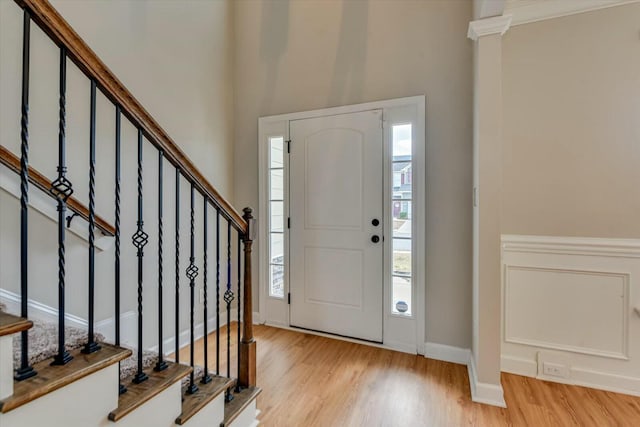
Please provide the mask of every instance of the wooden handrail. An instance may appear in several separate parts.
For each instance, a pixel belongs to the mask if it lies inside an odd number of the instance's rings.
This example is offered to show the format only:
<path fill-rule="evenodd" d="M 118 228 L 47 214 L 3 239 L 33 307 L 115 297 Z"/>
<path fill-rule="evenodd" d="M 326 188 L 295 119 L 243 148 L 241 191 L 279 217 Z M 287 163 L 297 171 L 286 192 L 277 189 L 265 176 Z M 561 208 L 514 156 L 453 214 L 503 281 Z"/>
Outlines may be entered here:
<path fill-rule="evenodd" d="M 66 48 L 68 57 L 74 62 L 87 77 L 95 81 L 102 93 L 113 103 L 120 106 L 124 115 L 136 126 L 142 130 L 145 137 L 157 148 L 163 152 L 166 159 L 174 166 L 180 170 L 187 180 L 194 184 L 197 190 L 216 206 L 222 215 L 244 234 L 247 230 L 247 224 L 242 217 L 233 207 L 208 181 L 185 154 L 130 92 L 98 57 L 47 0 L 14 0 L 18 5 L 30 12 L 32 20 L 57 44 Z"/>
<path fill-rule="evenodd" d="M 29 177 L 28 181 L 54 199 L 57 199 L 50 191 L 52 185 L 50 180 L 30 165 L 28 169 Z M 14 172 L 20 174 L 21 167 L 20 164 L 20 158 L 0 144 L 0 163 L 6 166 Z M 86 221 L 89 220 L 89 208 L 83 204 L 71 195 L 67 201 L 67 206 L 71 211 L 75 213 Z M 115 236 L 115 227 L 101 217 L 97 216 L 95 218 L 96 227 L 105 235 Z"/>

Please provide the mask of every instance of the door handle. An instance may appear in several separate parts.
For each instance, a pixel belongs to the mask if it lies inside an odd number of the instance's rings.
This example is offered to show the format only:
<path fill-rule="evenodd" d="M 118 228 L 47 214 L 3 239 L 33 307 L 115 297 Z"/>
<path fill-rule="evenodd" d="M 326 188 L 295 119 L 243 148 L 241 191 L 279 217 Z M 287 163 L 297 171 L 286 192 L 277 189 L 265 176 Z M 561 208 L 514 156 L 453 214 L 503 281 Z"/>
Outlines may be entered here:
<path fill-rule="evenodd" d="M 371 241 L 374 243 L 378 243 L 380 241 L 380 237 L 378 235 L 374 235 L 371 237 Z"/>

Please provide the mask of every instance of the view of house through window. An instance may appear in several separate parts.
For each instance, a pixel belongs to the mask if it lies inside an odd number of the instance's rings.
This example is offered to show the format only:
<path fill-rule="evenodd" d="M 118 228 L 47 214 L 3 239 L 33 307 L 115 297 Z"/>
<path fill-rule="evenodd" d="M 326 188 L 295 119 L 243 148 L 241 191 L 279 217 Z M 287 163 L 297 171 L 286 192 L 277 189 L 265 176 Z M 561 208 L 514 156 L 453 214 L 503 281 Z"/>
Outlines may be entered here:
<path fill-rule="evenodd" d="M 270 278 L 269 295 L 275 297 L 284 298 L 284 160 L 283 156 L 284 140 L 283 136 L 269 138 L 270 165 L 269 178 L 270 222 L 269 228 L 270 234 Z"/>
<path fill-rule="evenodd" d="M 392 247 L 393 254 L 392 267 L 392 313 L 397 314 L 412 315 L 412 309 L 412 216 L 412 124 L 402 124 L 392 126 L 392 163 L 393 167 L 392 198 L 393 240 Z"/>

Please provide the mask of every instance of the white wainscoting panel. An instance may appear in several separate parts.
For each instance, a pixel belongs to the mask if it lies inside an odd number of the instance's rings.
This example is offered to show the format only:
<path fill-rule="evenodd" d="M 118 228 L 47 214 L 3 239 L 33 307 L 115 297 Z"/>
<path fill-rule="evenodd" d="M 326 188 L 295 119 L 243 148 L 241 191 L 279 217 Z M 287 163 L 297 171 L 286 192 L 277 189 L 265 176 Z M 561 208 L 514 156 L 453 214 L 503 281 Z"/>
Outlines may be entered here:
<path fill-rule="evenodd" d="M 640 318 L 635 309 L 640 306 L 640 240 L 502 235 L 503 282 L 502 303 L 502 367 L 504 371 L 561 382 L 582 385 L 640 395 Z M 545 370 L 544 365 L 559 368 L 555 375 L 551 370 Z"/>

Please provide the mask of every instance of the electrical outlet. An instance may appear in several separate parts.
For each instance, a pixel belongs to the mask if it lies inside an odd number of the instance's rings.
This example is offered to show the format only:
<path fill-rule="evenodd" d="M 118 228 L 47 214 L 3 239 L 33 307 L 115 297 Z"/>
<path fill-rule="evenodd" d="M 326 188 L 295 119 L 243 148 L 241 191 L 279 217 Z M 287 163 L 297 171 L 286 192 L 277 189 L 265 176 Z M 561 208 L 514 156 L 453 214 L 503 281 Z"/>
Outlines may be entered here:
<path fill-rule="evenodd" d="M 204 289 L 200 289 L 199 292 L 199 303 L 204 303 L 204 298 L 205 300 L 204 293 Z"/>
<path fill-rule="evenodd" d="M 567 368 L 565 365 L 554 363 L 547 362 L 543 362 L 543 374 L 549 376 L 567 378 Z"/>

